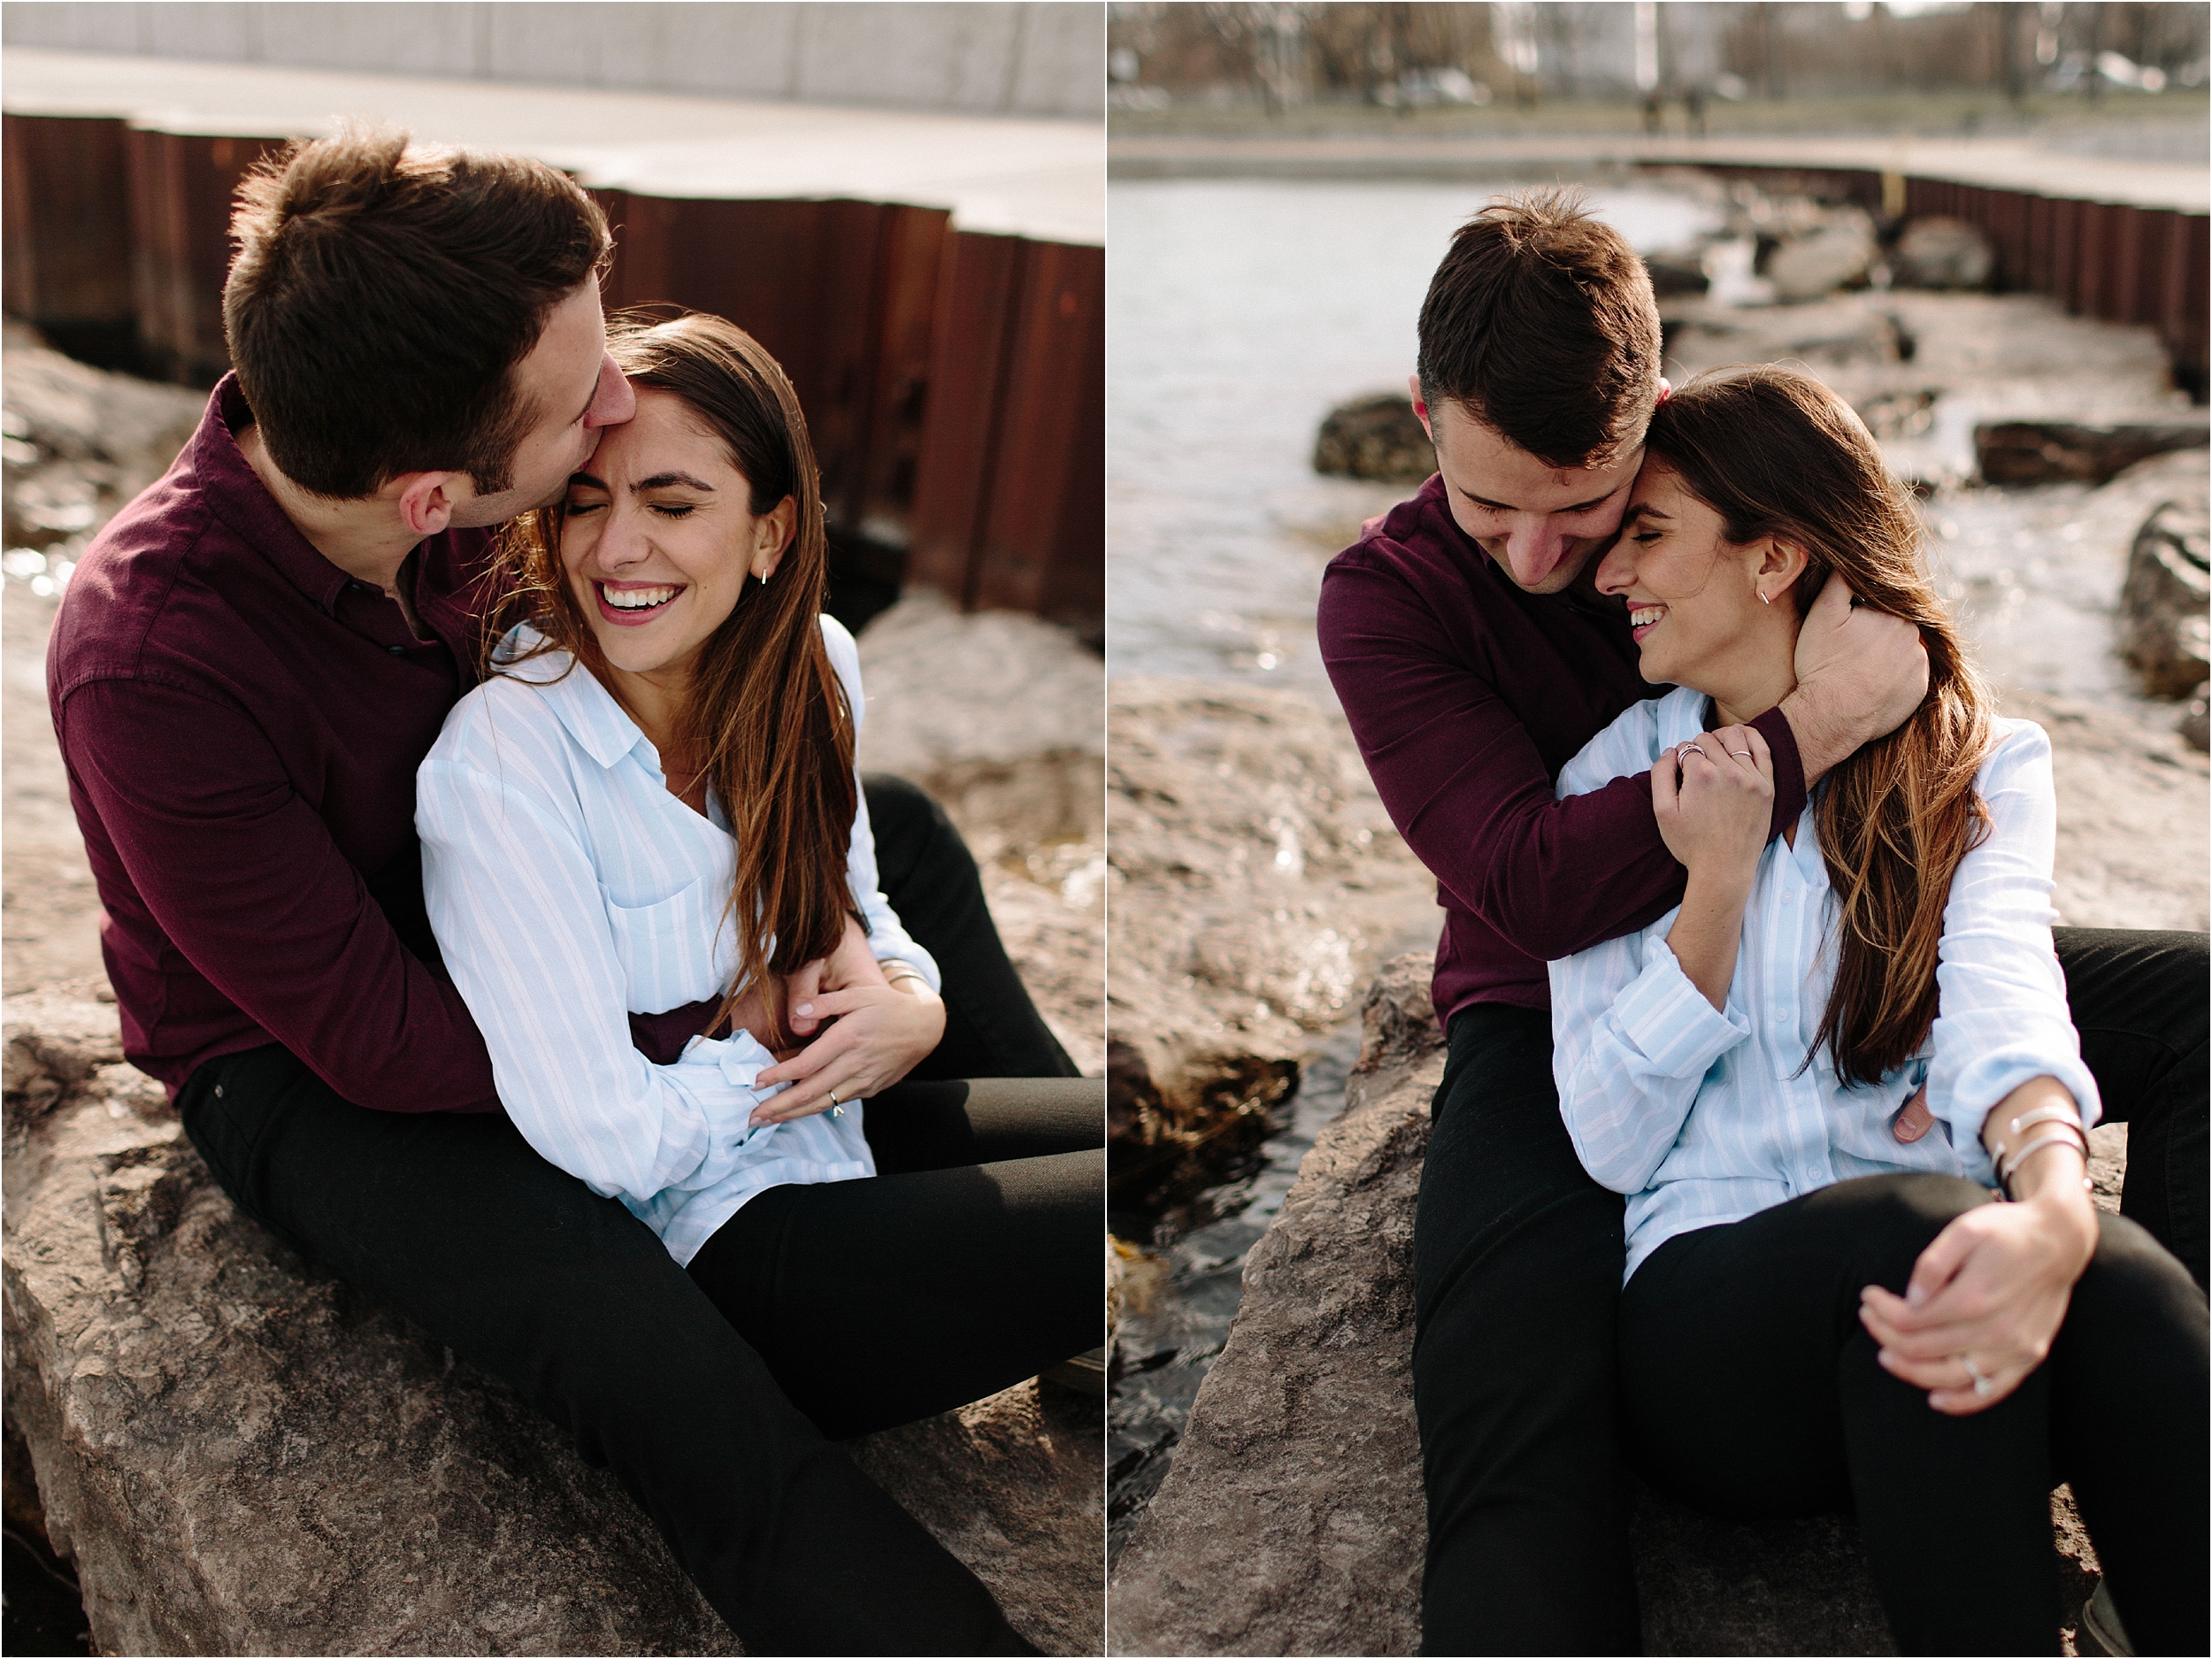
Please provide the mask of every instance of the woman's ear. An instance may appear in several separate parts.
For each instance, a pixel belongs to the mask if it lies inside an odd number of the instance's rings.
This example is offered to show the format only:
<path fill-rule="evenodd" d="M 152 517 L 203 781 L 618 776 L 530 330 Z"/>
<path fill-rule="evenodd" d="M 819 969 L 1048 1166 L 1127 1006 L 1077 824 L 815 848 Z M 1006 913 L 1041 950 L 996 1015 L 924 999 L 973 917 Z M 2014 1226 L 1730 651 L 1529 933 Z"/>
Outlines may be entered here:
<path fill-rule="evenodd" d="M 749 574 L 764 582 L 773 576 L 792 541 L 798 510 L 795 497 L 787 495 L 768 512 L 757 518 L 755 541 L 749 564 Z"/>
<path fill-rule="evenodd" d="M 1770 604 L 1784 600 L 1810 562 L 1803 545 L 1785 538 L 1770 536 L 1763 541 L 1761 553 L 1754 569 L 1754 581 L 1762 599 Z"/>

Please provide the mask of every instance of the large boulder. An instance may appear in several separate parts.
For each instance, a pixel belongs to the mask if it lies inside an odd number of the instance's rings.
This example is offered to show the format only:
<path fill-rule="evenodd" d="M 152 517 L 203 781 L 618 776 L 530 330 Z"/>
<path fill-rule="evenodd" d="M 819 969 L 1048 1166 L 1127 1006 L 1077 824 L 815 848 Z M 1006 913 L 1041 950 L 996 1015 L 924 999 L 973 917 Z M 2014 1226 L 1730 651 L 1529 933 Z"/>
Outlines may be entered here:
<path fill-rule="evenodd" d="M 1410 1382 L 1412 1219 L 1443 1052 L 1427 993 L 1431 962 L 1417 954 L 1388 961 L 1365 996 L 1363 1051 L 1340 1116 L 1318 1137 L 1279 1215 L 1247 1261 L 1242 1297 L 1227 1343 L 1201 1386 L 1171 1468 L 1136 1524 L 1110 1581 L 1110 1652 L 1120 1654 L 1411 1654 L 1419 1647 L 1418 1593 L 1425 1528 Z M 1839 1517 L 1743 1525 L 1718 1521 L 1637 1487 L 1631 1528 L 1647 1652 L 1655 1654 L 1892 1653 L 1852 1522 Z M 2093 1585 L 2093 1559 L 2063 1489 L 2055 1505 L 2062 1595 L 2071 1617 Z M 2123 1164 L 2100 1130 L 2099 1202 L 2113 1207 Z"/>
<path fill-rule="evenodd" d="M 1386 393 L 1356 399 L 1330 411 L 1318 431 L 1312 459 L 1315 472 L 1373 480 L 1420 482 L 1436 470 L 1433 448 L 1406 394 Z"/>
<path fill-rule="evenodd" d="M 2212 600 L 2212 570 L 2208 565 L 2208 523 L 2206 499 L 2200 494 L 2194 500 L 2162 502 L 2142 524 L 2134 537 L 2116 615 L 2122 654 L 2137 671 L 2148 695 L 2168 698 L 2187 697 L 2206 681 L 2212 620 L 2208 616 L 2208 602 Z"/>
<path fill-rule="evenodd" d="M 2070 481 L 2102 484 L 2145 459 L 2169 452 L 2205 448 L 2208 441 L 2206 415 L 2181 411 L 2162 411 L 2140 419 L 2089 422 L 2066 419 L 1988 421 L 1976 425 L 1974 441 L 1981 477 L 1990 484 L 2016 485 Z"/>
<path fill-rule="evenodd" d="M 1786 303 L 1816 299 L 1844 288 L 1863 284 L 1879 250 L 1872 222 L 1863 210 L 1840 208 L 1808 233 L 1779 242 L 1770 254 L 1761 273 L 1773 286 L 1777 298 Z"/>
<path fill-rule="evenodd" d="M 1434 886 L 1392 828 L 1345 727 L 1298 693 L 1195 680 L 1124 679 L 1110 688 L 1109 859 L 1118 891 L 1138 896 L 1111 905 L 1108 991 L 1110 1133 L 1119 1194 L 1141 1202 L 1130 1182 L 1155 1188 L 1180 1181 L 1184 1162 L 1265 1133 L 1268 1107 L 1289 1090 L 1314 1034 L 1340 1023 L 1355 1010 L 1359 988 L 1382 954 L 1435 932 Z"/>
<path fill-rule="evenodd" d="M 1989 287 L 1995 269 L 1994 248 L 1985 233 L 1967 221 L 1942 216 L 1928 216 L 1909 222 L 1887 257 L 1893 279 L 1898 286 L 1928 289 L 1985 289 Z"/>
<path fill-rule="evenodd" d="M 27 1444 L 52 1543 L 75 1563 L 98 1651 L 226 1653 L 736 1653 L 732 1636 L 681 1574 L 637 1505 L 511 1389 L 457 1360 L 439 1342 L 298 1257 L 233 1209 L 186 1141 L 160 1088 L 123 1064 L 112 1005 L 33 993 L 6 1002 L 4 1296 L 7 1418 Z M 949 1415 L 855 1443 L 855 1458 L 991 1585 L 1018 1629 L 1048 1652 L 1095 1652 L 1102 1625 L 1097 1403 L 1031 1383 Z"/>

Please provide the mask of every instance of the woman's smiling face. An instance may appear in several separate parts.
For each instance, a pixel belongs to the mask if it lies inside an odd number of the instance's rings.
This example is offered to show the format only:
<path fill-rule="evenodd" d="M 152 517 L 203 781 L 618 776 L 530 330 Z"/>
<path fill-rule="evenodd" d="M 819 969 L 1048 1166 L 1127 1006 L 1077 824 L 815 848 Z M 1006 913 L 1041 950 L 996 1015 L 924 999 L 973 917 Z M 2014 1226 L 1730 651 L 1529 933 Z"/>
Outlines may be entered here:
<path fill-rule="evenodd" d="M 636 675 L 688 669 L 699 649 L 732 613 L 748 580 L 772 574 L 790 538 L 795 511 L 788 498 L 762 516 L 751 511 L 749 484 L 687 403 L 670 392 L 639 387 L 634 419 L 607 430 L 585 471 L 572 477 L 563 512 L 561 557 L 571 590 L 610 665 Z"/>
<path fill-rule="evenodd" d="M 1679 473 L 1655 457 L 1647 457 L 1624 516 L 1621 536 L 1599 565 L 1595 584 L 1601 593 L 1624 596 L 1640 654 L 1640 671 L 1645 680 L 1717 691 L 1715 670 L 1769 620 L 1760 613 L 1790 603 L 1785 594 L 1761 603 L 1759 581 L 1763 543 L 1739 547 L 1726 541 L 1722 516 L 1690 493 Z"/>

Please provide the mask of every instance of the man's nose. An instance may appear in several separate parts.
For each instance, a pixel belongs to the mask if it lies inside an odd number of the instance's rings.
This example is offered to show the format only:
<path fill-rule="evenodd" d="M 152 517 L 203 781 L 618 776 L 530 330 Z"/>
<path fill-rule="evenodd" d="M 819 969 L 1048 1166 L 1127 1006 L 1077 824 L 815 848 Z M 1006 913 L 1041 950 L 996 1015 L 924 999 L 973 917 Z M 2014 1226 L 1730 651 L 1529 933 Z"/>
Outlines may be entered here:
<path fill-rule="evenodd" d="M 610 354 L 603 352 L 601 369 L 593 400 L 586 417 L 585 426 L 595 428 L 626 423 L 634 417 L 635 411 L 634 391 Z"/>
<path fill-rule="evenodd" d="M 1548 515 L 1517 518 L 1508 534 L 1507 562 L 1517 580 L 1525 587 L 1538 584 L 1552 573 L 1564 556 L 1568 538 Z"/>

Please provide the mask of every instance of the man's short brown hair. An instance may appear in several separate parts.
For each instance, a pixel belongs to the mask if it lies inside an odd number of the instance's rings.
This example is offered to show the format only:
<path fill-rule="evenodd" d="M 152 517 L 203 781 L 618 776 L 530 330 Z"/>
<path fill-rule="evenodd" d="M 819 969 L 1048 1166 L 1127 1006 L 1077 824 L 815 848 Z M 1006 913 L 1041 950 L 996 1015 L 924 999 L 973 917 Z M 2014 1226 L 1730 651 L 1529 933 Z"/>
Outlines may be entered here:
<path fill-rule="evenodd" d="M 1426 403 L 1454 403 L 1548 465 L 1561 468 L 1604 465 L 1640 441 L 1656 400 L 1662 351 L 1659 320 L 1647 267 L 1621 234 L 1590 214 L 1579 192 L 1549 188 L 1499 198 L 1462 226 L 1432 279 L 1419 319 L 1418 375 Z"/>
<path fill-rule="evenodd" d="M 599 268 L 611 243 L 603 213 L 571 178 L 527 157 L 411 146 L 403 133 L 352 130 L 333 139 L 296 142 L 250 173 L 240 187 L 231 230 L 237 250 L 224 291 L 224 316 L 232 361 L 272 460 L 294 483 L 327 498 L 357 499 L 403 472 L 445 470 L 468 473 L 480 495 L 507 489 L 515 448 L 541 414 L 516 388 L 513 369 L 535 346 L 551 311 Z"/>

